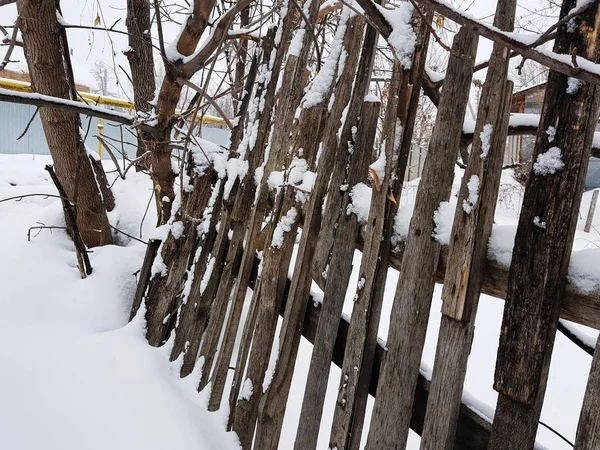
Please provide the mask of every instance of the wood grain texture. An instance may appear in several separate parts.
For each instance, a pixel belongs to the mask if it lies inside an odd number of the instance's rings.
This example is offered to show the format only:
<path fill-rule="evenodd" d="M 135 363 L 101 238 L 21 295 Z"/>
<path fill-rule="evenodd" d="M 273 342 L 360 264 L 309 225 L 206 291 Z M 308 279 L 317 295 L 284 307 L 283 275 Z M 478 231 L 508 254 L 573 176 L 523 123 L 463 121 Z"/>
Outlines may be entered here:
<path fill-rule="evenodd" d="M 538 421 L 544 396 L 552 351 L 580 205 L 600 101 L 600 92 L 597 86 L 584 83 L 576 92 L 567 93 L 568 77 L 551 70 L 548 80 L 533 159 L 555 147 L 560 149 L 563 166 L 549 173 L 532 170 L 525 192 L 514 248 L 496 366 L 494 388 L 500 392 L 490 446 L 491 450 L 531 448 L 534 444 Z M 566 25 L 558 28 L 554 49 L 558 53 L 571 53 L 576 48 L 578 53 L 594 61 L 600 61 L 600 49 L 596 46 L 600 25 L 600 12 L 596 3 L 579 18 L 577 30 L 569 32 Z M 566 0 L 560 12 L 563 18 L 575 5 L 575 0 Z M 551 139 L 546 132 L 549 126 L 556 127 L 556 133 Z"/>
<path fill-rule="evenodd" d="M 574 449 L 577 450 L 594 450 L 600 448 L 600 409 L 598 406 L 600 403 L 600 351 L 597 349 L 600 348 L 600 340 L 596 343 L 596 348 L 593 359 L 578 425 Z"/>
<path fill-rule="evenodd" d="M 466 101 L 456 101 L 457 98 L 465 98 L 470 85 L 474 57 L 454 63 L 448 74 L 456 77 L 442 93 L 437 118 L 416 199 L 403 258 L 403 262 L 392 309 L 388 339 L 389 354 L 383 367 L 373 412 L 366 449 L 405 449 L 409 429 L 415 389 L 417 383 L 429 312 L 441 246 L 433 236 L 434 226 L 433 216 L 440 203 L 449 199 L 453 180 L 454 164 L 459 152 L 460 131 L 466 109 Z M 462 37 L 454 41 L 455 53 L 473 55 L 476 47 L 476 38 L 466 39 L 463 32 Z"/>

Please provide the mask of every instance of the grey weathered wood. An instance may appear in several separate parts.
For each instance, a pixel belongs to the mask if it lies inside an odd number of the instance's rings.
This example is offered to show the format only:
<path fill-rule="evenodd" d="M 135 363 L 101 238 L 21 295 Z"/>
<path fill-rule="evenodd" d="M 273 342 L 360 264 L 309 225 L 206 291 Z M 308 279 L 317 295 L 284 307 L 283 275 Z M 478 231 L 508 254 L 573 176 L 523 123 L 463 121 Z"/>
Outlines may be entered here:
<path fill-rule="evenodd" d="M 319 242 L 312 263 L 313 278 L 317 279 L 322 278 L 330 258 L 335 238 L 335 233 L 334 228 L 338 218 L 338 211 L 336 207 L 329 207 L 330 204 L 339 205 L 346 192 L 339 189 L 332 189 L 328 192 L 326 205 L 321 220 L 321 230 L 319 234 Z M 364 27 L 364 21 L 349 21 L 346 26 L 348 32 L 362 38 Z M 331 184 L 339 186 L 342 185 L 345 178 L 345 172 L 342 166 L 342 170 L 334 170 L 331 176 Z M 367 177 L 366 171 L 364 177 L 361 181 L 365 181 Z M 361 69 L 359 65 L 355 70 Z"/>
<path fill-rule="evenodd" d="M 583 83 L 576 92 L 567 93 L 568 77 L 551 70 L 548 80 L 533 160 L 553 146 L 561 149 L 563 167 L 553 173 L 545 175 L 532 170 L 525 192 L 513 253 L 496 367 L 494 387 L 499 393 L 490 446 L 491 450 L 504 449 L 532 448 L 534 442 L 543 401 L 562 297 L 566 283 L 566 278 L 594 132 L 600 105 L 600 92 L 597 86 Z M 600 28 L 600 11 L 595 3 L 578 20 L 579 27 L 570 33 L 566 25 L 558 28 L 554 49 L 558 53 L 569 54 L 577 48 L 577 53 L 593 61 L 600 61 L 600 50 L 595 44 Z M 563 3 L 561 17 L 565 16 L 575 5 L 575 0 L 568 0 Z M 557 129 L 551 143 L 546 131 L 550 125 Z"/>
<path fill-rule="evenodd" d="M 198 244 L 197 235 L 197 224 L 194 218 L 201 216 L 210 199 L 213 170 L 209 169 L 201 176 L 194 175 L 194 166 L 190 159 L 188 170 L 190 174 L 190 183 L 194 189 L 190 192 L 183 192 L 180 209 L 173 216 L 174 221 L 182 221 L 183 231 L 180 237 L 176 236 L 170 231 L 167 238 L 160 245 L 157 251 L 166 267 L 166 274 L 156 273 L 152 275 L 143 296 L 146 306 L 147 338 L 149 343 L 154 346 L 162 345 L 168 338 L 175 325 L 178 311 L 182 298 L 182 291 L 188 275 L 189 263 L 195 252 Z"/>
<path fill-rule="evenodd" d="M 301 213 L 301 206 L 295 199 L 296 193 L 293 187 L 283 186 L 276 190 L 270 188 L 267 181 L 271 171 L 285 169 L 287 175 L 295 158 L 305 157 L 302 147 L 290 146 L 290 137 L 296 111 L 302 99 L 306 67 L 312 45 L 312 39 L 309 33 L 305 33 L 299 55 L 288 55 L 283 77 L 286 81 L 280 89 L 278 103 L 278 119 L 274 125 L 269 156 L 254 212 L 259 214 L 259 220 L 253 225 L 260 229 L 266 219 L 269 232 L 265 241 L 262 263 L 262 273 L 258 273 L 259 285 L 254 288 L 258 295 L 252 302 L 256 302 L 256 325 L 249 323 L 255 331 L 246 338 L 252 341 L 245 378 L 253 387 L 253 395 L 248 398 L 239 399 L 235 408 L 232 429 L 237 433 L 243 448 L 250 448 L 254 434 L 260 401 L 263 391 L 263 382 L 270 360 L 276 328 L 278 313 L 283 296 Z M 281 238 L 282 242 L 273 243 L 274 233 L 287 215 L 294 213 L 295 219 Z M 319 9 L 319 3 L 311 3 L 308 14 L 306 27 L 315 25 Z M 314 163 L 308 168 L 315 170 L 316 146 L 307 146 L 307 159 Z M 240 367 L 236 366 L 236 378 L 240 373 Z"/>
<path fill-rule="evenodd" d="M 467 37 L 455 40 L 456 53 L 469 55 L 465 59 L 454 63 L 447 73 L 456 75 L 455 82 L 449 83 L 442 93 L 437 118 L 416 199 L 392 311 L 388 339 L 389 352 L 383 367 L 373 412 L 366 449 L 394 448 L 399 449 L 405 448 L 427 324 L 441 246 L 432 235 L 434 229 L 433 216 L 441 201 L 447 201 L 451 191 L 455 161 L 459 153 L 460 131 L 466 109 L 466 101 L 456 100 L 466 98 L 471 79 L 460 67 L 466 64 L 466 73 L 471 74 L 477 39 Z"/>
<path fill-rule="evenodd" d="M 202 245 L 208 249 L 210 257 L 214 259 L 212 266 L 212 271 L 204 292 L 200 292 L 199 285 L 206 275 L 207 263 L 197 264 L 193 273 L 195 284 L 191 289 L 187 302 L 202 314 L 193 314 L 195 318 L 189 327 L 191 336 L 184 336 L 185 342 L 189 341 L 190 351 L 186 352 L 180 375 L 185 376 L 184 370 L 195 365 L 199 347 L 201 343 L 199 354 L 202 359 L 203 368 L 199 389 L 203 389 L 208 381 L 222 328 L 226 311 L 227 301 L 217 301 L 219 289 L 223 288 L 230 292 L 232 285 L 233 278 L 229 277 L 231 269 L 236 271 L 239 264 L 239 255 L 227 255 L 228 233 L 230 229 L 232 200 L 236 195 L 239 182 L 235 182 L 227 201 L 223 200 L 224 186 L 223 182 L 211 215 L 211 221 Z M 237 122 L 230 135 L 230 152 L 237 151 L 242 138 L 250 101 L 257 72 L 258 60 L 256 55 L 252 58 L 245 86 L 245 92 L 241 102 L 238 106 Z M 220 283 L 223 274 L 230 283 Z M 218 232 L 215 221 L 218 217 L 220 225 Z M 199 257 L 207 261 L 209 256 L 205 254 Z"/>
<path fill-rule="evenodd" d="M 380 261 L 380 246 L 390 241 L 383 238 L 387 216 L 386 212 L 396 205 L 388 197 L 392 175 L 396 173 L 398 161 L 397 155 L 398 149 L 395 142 L 398 101 L 398 92 L 404 77 L 404 72 L 397 60 L 393 66 L 382 136 L 383 149 L 379 150 L 385 152 L 385 174 L 378 187 L 373 187 L 369 217 L 365 229 L 366 240 L 360 267 L 359 280 L 364 280 L 357 289 L 344 356 L 344 361 L 330 438 L 329 448 L 346 449 L 355 415 L 354 413 L 359 385 L 360 376 L 363 371 L 363 359 L 375 354 L 366 342 L 371 315 L 380 316 L 381 304 L 371 304 L 371 296 L 374 286 L 375 277 Z M 364 365 L 369 366 L 368 362 Z"/>
<path fill-rule="evenodd" d="M 386 165 L 385 173 L 378 190 L 376 186 L 373 192 L 369 217 L 366 227 L 367 242 L 363 247 L 363 256 L 361 262 L 360 277 L 365 279 L 364 287 L 357 292 L 358 297 L 353 308 L 349 342 L 346 348 L 342 373 L 330 438 L 330 447 L 358 449 L 360 445 L 373 364 L 377 343 L 379 324 L 389 262 L 392 247 L 391 238 L 410 150 L 414 125 L 419 101 L 428 44 L 429 27 L 415 11 L 414 24 L 417 40 L 410 69 L 403 69 L 396 60 L 393 69 L 384 122 L 383 139 L 385 143 Z M 399 145 L 396 138 L 397 126 L 402 126 L 402 137 Z"/>
<path fill-rule="evenodd" d="M 596 346 L 583 403 L 578 425 L 574 449 L 577 450 L 594 450 L 600 448 L 600 350 L 600 340 L 598 340 Z"/>
<path fill-rule="evenodd" d="M 585 232 L 589 232 L 591 228 L 592 224 L 592 221 L 594 216 L 597 203 L 598 197 L 600 190 L 594 190 L 592 197 L 590 208 L 588 212 L 586 223 L 584 229 Z"/>
<path fill-rule="evenodd" d="M 474 303 L 478 301 L 481 285 L 482 265 L 487 253 L 487 243 L 491 232 L 501 175 L 501 171 L 505 150 L 508 122 L 507 104 L 512 94 L 512 87 L 506 85 L 510 55 L 507 49 L 495 43 L 490 60 L 479 106 L 474 139 L 467 167 L 461 184 L 450 243 L 450 255 L 442 295 L 443 303 L 441 312 L 455 319 L 469 322 Z M 493 26 L 505 31 L 513 31 L 516 8 L 516 0 L 501 0 L 497 5 Z M 475 177 L 478 181 L 478 199 L 473 206 L 469 200 L 469 184 Z M 482 132 L 487 132 L 486 144 L 482 138 Z"/>
<path fill-rule="evenodd" d="M 271 123 L 271 116 L 275 101 L 276 88 L 287 47 L 291 38 L 292 25 L 294 20 L 294 15 L 287 15 L 279 25 L 284 28 L 279 46 L 263 55 L 263 71 L 271 70 L 272 76 L 266 85 L 263 84 L 257 93 L 255 101 L 265 103 L 262 111 L 255 109 L 253 118 L 257 123 L 257 137 L 253 148 L 249 153 L 248 157 L 249 167 L 248 173 L 240 185 L 231 214 L 232 227 L 233 233 L 232 242 L 236 242 L 237 246 L 230 245 L 228 252 L 241 253 L 240 269 L 237 273 L 229 272 L 229 278 L 221 280 L 223 284 L 233 283 L 231 311 L 227 320 L 222 346 L 219 350 L 219 355 L 216 361 L 212 377 L 212 388 L 209 403 L 214 407 L 220 405 L 234 345 L 250 275 L 259 232 L 256 227 L 252 227 L 246 232 L 248 225 L 248 218 L 252 216 L 255 193 L 255 183 L 252 175 L 263 162 L 265 149 Z M 218 300 L 221 304 L 229 299 L 230 293 L 222 291 L 222 297 Z M 275 28 L 272 28 L 271 41 L 269 48 L 273 43 Z M 244 235 L 246 238 L 246 250 L 242 251 Z M 247 133 L 251 132 L 253 124 L 248 124 Z M 275 56 L 271 63 L 271 52 L 275 51 Z M 232 391 L 240 387 L 233 385 Z M 230 278 L 236 277 L 235 284 Z M 256 102 L 254 109 L 258 106 Z"/>
<path fill-rule="evenodd" d="M 331 243 L 331 255 L 328 262 L 328 274 L 323 299 L 323 310 L 317 333 L 317 343 L 313 350 L 294 448 L 298 450 L 316 448 L 318 431 L 320 425 L 332 353 L 335 342 L 336 329 L 342 309 L 350 275 L 352 270 L 353 245 L 347 245 L 358 236 L 359 226 L 356 215 L 348 213 L 348 208 L 352 201 L 350 194 L 356 185 L 367 178 L 368 166 L 371 158 L 379 113 L 380 102 L 365 101 L 364 97 L 368 90 L 371 72 L 376 50 L 378 35 L 374 28 L 369 27 L 366 32 L 356 73 L 353 90 L 337 148 L 325 207 L 324 220 L 328 217 L 336 217 L 335 222 L 330 229 L 324 228 L 325 222 L 321 226 L 318 249 L 329 244 L 323 242 L 324 238 L 333 236 Z M 348 27 L 348 32 L 355 34 L 365 28 L 362 17 L 354 28 Z"/>
<path fill-rule="evenodd" d="M 319 425 L 321 421 L 323 405 L 339 321 L 352 268 L 352 257 L 354 253 L 354 245 L 348 245 L 350 240 L 354 240 L 359 227 L 356 215 L 352 214 L 348 215 L 346 211 L 347 206 L 351 204 L 350 189 L 365 178 L 373 146 L 380 106 L 379 102 L 365 102 L 362 107 L 356 133 L 356 138 L 351 141 L 354 147 L 353 153 L 347 158 L 343 158 L 344 166 L 349 165 L 344 183 L 350 186 L 341 205 L 337 205 L 340 212 L 335 232 L 336 238 L 333 243 L 332 255 L 329 264 L 328 279 L 324 293 L 322 310 L 312 355 L 295 444 L 295 450 L 316 448 Z M 340 154 L 348 153 L 345 136 L 351 139 L 352 128 L 348 127 L 347 134 L 342 131 Z M 372 51 L 372 47 L 363 46 L 365 52 Z M 329 191 L 340 187 L 332 184 Z M 357 86 L 361 86 L 361 81 L 357 80 Z M 349 117 L 352 112 L 352 105 L 349 110 Z"/>
<path fill-rule="evenodd" d="M 289 293 L 289 301 L 283 321 L 279 338 L 280 345 L 279 357 L 270 386 L 264 394 L 259 409 L 259 416 L 255 447 L 263 449 L 277 449 L 301 334 L 305 311 L 311 284 L 310 271 L 305 269 L 311 264 L 316 247 L 321 218 L 321 205 L 327 189 L 338 143 L 337 134 L 343 113 L 351 96 L 355 70 L 359 55 L 362 36 L 356 33 L 349 33 L 347 26 L 342 43 L 347 54 L 346 63 L 338 80 L 330 79 L 331 84 L 319 104 L 301 112 L 301 119 L 307 125 L 300 127 L 306 129 L 306 134 L 300 133 L 316 149 L 322 141 L 322 151 L 319 160 L 319 171 L 309 201 L 304 210 L 303 230 Z M 311 140 L 308 126 L 314 117 L 315 133 Z M 333 104 L 328 113 L 328 104 L 334 86 L 336 82 Z M 362 20 L 358 15 L 347 20 L 348 10 L 345 19 L 352 23 Z M 330 61 L 336 65 L 338 61 Z"/>
<path fill-rule="evenodd" d="M 471 274 L 477 270 L 477 276 L 468 277 L 467 295 L 471 298 L 462 312 L 462 321 L 443 313 L 440 326 L 427 412 L 421 443 L 421 449 L 453 449 L 455 432 L 457 423 L 468 359 L 472 344 L 475 319 L 482 283 L 488 239 L 491 231 L 504 151 L 504 141 L 510 109 L 510 100 L 512 96 L 512 82 L 507 82 L 505 86 L 503 97 L 496 106 L 500 113 L 495 122 L 496 135 L 504 135 L 499 139 L 495 139 L 490 150 L 486 174 L 480 177 L 487 180 L 480 190 L 479 224 L 474 228 L 464 221 L 460 210 L 456 212 L 452 236 L 465 236 L 475 240 L 475 247 L 471 254 Z M 464 250 L 461 246 L 459 255 L 448 257 L 453 267 Z M 497 159 L 497 166 L 492 168 L 491 158 Z M 476 149 L 470 156 L 480 158 Z M 445 280 L 449 279 L 449 273 L 447 268 Z M 463 198 L 459 195 L 459 205 Z"/>
<path fill-rule="evenodd" d="M 450 242 L 449 259 L 442 295 L 443 302 L 442 309 L 443 316 L 440 326 L 427 412 L 421 442 L 421 449 L 452 449 L 473 334 L 476 311 L 480 294 L 487 251 L 487 245 L 492 228 L 502 169 L 512 95 L 512 82 L 506 82 L 508 70 L 509 54 L 505 48 L 495 44 L 491 57 L 479 106 L 474 141 L 459 193 Z M 517 0 L 502 0 L 497 5 L 494 24 L 497 28 L 509 31 L 513 29 Z M 478 200 L 465 210 L 464 203 L 469 201 L 469 184 L 475 176 L 478 180 Z M 484 145 L 481 135 L 485 127 L 491 127 L 485 150 L 488 155 L 482 156 Z"/>

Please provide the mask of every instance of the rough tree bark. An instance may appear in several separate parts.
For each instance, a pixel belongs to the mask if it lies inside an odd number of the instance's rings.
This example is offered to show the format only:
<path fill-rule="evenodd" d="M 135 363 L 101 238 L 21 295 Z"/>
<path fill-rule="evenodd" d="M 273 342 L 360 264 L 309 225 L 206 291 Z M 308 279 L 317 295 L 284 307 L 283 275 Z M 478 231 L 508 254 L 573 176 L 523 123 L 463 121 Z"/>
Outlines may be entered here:
<path fill-rule="evenodd" d="M 101 180 L 97 181 L 93 165 L 80 133 L 81 122 L 78 114 L 56 109 L 40 108 L 40 116 L 47 141 L 55 166 L 56 175 L 71 201 L 75 203 L 77 224 L 84 242 L 89 248 L 112 243 L 112 235 L 106 212 L 107 205 L 99 188 Z M 63 55 L 68 52 L 61 37 L 62 30 L 57 19 L 56 2 L 52 0 L 21 0 L 16 3 L 20 19 L 24 50 L 34 92 L 66 99 L 73 100 L 73 88 L 68 81 L 73 77 Z"/>
<path fill-rule="evenodd" d="M 154 98 L 156 89 L 154 70 L 153 50 L 151 36 L 150 0 L 128 0 L 126 24 L 129 37 L 129 47 L 124 53 L 129 62 L 133 84 L 134 103 L 137 112 L 148 113 L 152 110 L 151 102 Z M 147 150 L 145 143 L 150 138 L 142 130 L 138 130 L 137 140 L 138 144 L 136 155 L 139 158 L 145 154 Z M 140 161 L 139 167 L 148 168 L 148 161 Z"/>

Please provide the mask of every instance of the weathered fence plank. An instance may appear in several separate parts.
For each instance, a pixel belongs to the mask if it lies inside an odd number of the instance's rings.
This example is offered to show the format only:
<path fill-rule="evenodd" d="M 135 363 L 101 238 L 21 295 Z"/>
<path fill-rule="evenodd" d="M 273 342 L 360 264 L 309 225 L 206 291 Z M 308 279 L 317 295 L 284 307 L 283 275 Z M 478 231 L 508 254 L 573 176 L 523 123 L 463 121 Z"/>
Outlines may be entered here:
<path fill-rule="evenodd" d="M 352 139 L 352 129 L 349 119 L 354 112 L 350 106 L 347 122 L 341 138 L 339 153 L 344 167 L 348 167 L 343 185 L 349 186 L 341 204 L 335 205 L 328 200 L 328 206 L 337 208 L 339 214 L 329 267 L 327 282 L 324 293 L 321 318 L 317 330 L 316 339 L 311 361 L 295 445 L 296 450 L 316 448 L 318 432 L 321 421 L 324 400 L 335 339 L 350 275 L 352 270 L 352 258 L 355 249 L 355 245 L 347 245 L 357 236 L 359 224 L 355 214 L 348 214 L 347 208 L 352 204 L 351 189 L 366 178 L 366 173 L 371 157 L 379 113 L 380 102 L 365 101 L 360 110 L 360 119 L 357 124 L 356 137 Z M 366 39 L 362 51 L 374 53 L 373 45 L 376 41 L 376 35 L 368 41 Z M 360 88 L 367 84 L 357 79 L 357 97 L 363 92 Z M 331 184 L 331 189 L 340 189 L 340 185 Z M 366 70 L 363 75 L 369 76 Z M 349 144 L 355 148 L 349 149 Z"/>
<path fill-rule="evenodd" d="M 376 397 L 366 449 L 394 448 L 405 449 L 416 384 L 418 377 L 429 312 L 441 246 L 434 236 L 434 214 L 442 202 L 448 200 L 451 192 L 455 162 L 458 155 L 461 129 L 466 109 L 476 46 L 476 36 L 463 33 L 457 35 L 447 77 L 454 76 L 453 80 L 447 84 L 441 96 L 437 119 L 432 135 L 420 185 L 416 198 L 404 255 L 400 275 L 392 310 L 388 340 L 389 352 L 382 370 L 381 380 Z M 456 55 L 467 55 L 464 59 Z"/>
<path fill-rule="evenodd" d="M 586 220 L 586 223 L 584 229 L 585 232 L 589 232 L 592 226 L 592 221 L 594 216 L 597 203 L 598 197 L 600 193 L 600 190 L 597 189 L 593 191 L 591 203 L 590 206 Z"/>
<path fill-rule="evenodd" d="M 316 119 L 316 134 L 311 137 L 309 132 L 306 136 L 311 144 L 317 146 L 322 142 L 322 150 L 318 165 L 318 171 L 314 186 L 310 194 L 309 203 L 305 204 L 303 230 L 289 293 L 289 303 L 284 316 L 279 339 L 279 360 L 273 372 L 271 382 L 260 403 L 255 447 L 263 449 L 277 449 L 301 334 L 303 320 L 311 285 L 310 266 L 316 247 L 321 218 L 321 205 L 327 189 L 338 143 L 337 134 L 343 114 L 351 96 L 356 65 L 359 58 L 362 34 L 350 32 L 364 19 L 357 16 L 349 18 L 351 11 L 346 7 L 342 12 L 341 24 L 353 25 L 337 29 L 335 39 L 339 39 L 347 56 L 343 68 L 337 66 L 341 52 L 332 52 L 323 67 L 331 72 L 319 81 L 327 85 L 317 102 L 309 107 L 304 106 L 300 119 L 306 123 L 306 132 L 312 118 Z M 335 87 L 335 94 L 331 108 L 328 114 L 328 102 Z M 336 83 L 335 77 L 336 67 L 341 71 Z M 312 95 L 311 87 L 306 95 Z M 304 131 L 300 136 L 305 137 Z"/>
<path fill-rule="evenodd" d="M 406 169 L 423 77 L 430 26 L 414 11 L 414 28 L 417 42 L 409 70 L 396 61 L 393 68 L 384 121 L 381 152 L 385 152 L 385 172 L 373 190 L 369 215 L 365 229 L 366 239 L 361 264 L 359 279 L 348 339 L 330 438 L 330 447 L 339 449 L 359 449 L 361 439 L 374 357 L 382 305 L 392 245 L 391 238 Z"/>
<path fill-rule="evenodd" d="M 488 242 L 492 229 L 503 163 L 512 95 L 512 82 L 506 82 L 508 71 L 509 51 L 496 44 L 491 56 L 479 107 L 474 141 L 459 193 L 450 241 L 449 260 L 442 293 L 442 315 L 435 358 L 428 408 L 421 443 L 421 449 L 449 449 L 453 447 L 455 430 L 471 346 Z M 493 25 L 500 29 L 512 31 L 516 9 L 516 0 L 503 0 L 498 3 Z"/>
<path fill-rule="evenodd" d="M 600 338 L 597 342 L 588 381 L 578 425 L 574 449 L 577 450 L 594 450 L 600 448 L 600 349 Z"/>
<path fill-rule="evenodd" d="M 490 446 L 491 450 L 529 448 L 533 446 L 544 396 L 552 351 L 579 209 L 600 102 L 600 90 L 595 86 L 577 82 L 574 89 L 567 76 L 551 71 L 548 80 L 534 154 L 534 164 L 525 193 L 515 241 L 506 302 L 501 332 L 494 387 L 499 393 Z M 600 61 L 600 49 L 595 45 L 600 28 L 600 10 L 595 2 L 578 20 L 576 30 L 565 24 L 557 29 L 554 52 L 565 54 L 577 53 L 594 61 Z M 576 0 L 565 0 L 560 13 L 562 18 L 576 6 Z"/>

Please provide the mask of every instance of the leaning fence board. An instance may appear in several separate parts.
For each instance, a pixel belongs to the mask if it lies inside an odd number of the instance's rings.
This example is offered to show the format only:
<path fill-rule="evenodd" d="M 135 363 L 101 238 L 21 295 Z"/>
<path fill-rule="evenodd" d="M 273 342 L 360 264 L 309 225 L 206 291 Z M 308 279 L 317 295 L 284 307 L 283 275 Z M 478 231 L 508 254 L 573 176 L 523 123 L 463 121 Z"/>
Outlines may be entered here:
<path fill-rule="evenodd" d="M 391 238 L 406 169 L 416 114 L 419 102 L 422 76 L 424 69 L 429 31 L 428 26 L 415 11 L 417 44 L 410 69 L 406 69 L 398 61 L 394 64 L 383 126 L 381 151 L 385 156 L 385 173 L 372 190 L 371 205 L 365 231 L 367 235 L 366 250 L 362 256 L 355 303 L 353 309 L 349 341 L 346 349 L 331 432 L 329 447 L 341 450 L 357 450 L 360 446 L 372 369 L 386 281 L 392 244 Z M 396 139 L 401 135 L 401 140 Z"/>
<path fill-rule="evenodd" d="M 357 78 L 357 91 L 348 111 L 348 116 L 340 141 L 339 158 L 336 165 L 347 174 L 343 183 L 349 187 L 341 204 L 335 205 L 328 200 L 328 205 L 337 209 L 339 214 L 330 262 L 328 278 L 323 297 L 323 314 L 317 330 L 317 339 L 313 350 L 295 445 L 296 450 L 307 450 L 316 448 L 319 426 L 321 422 L 323 406 L 333 349 L 335 343 L 336 329 L 342 309 L 349 278 L 352 270 L 352 256 L 354 252 L 354 246 L 348 242 L 355 240 L 359 229 L 358 219 L 355 214 L 348 214 L 347 209 L 352 203 L 350 192 L 366 175 L 375 136 L 380 106 L 379 102 L 362 101 L 367 82 Z M 370 39 L 364 41 L 361 63 L 373 57 L 376 37 L 374 32 Z M 360 116 L 354 139 L 352 130 L 355 119 L 349 119 Z M 369 76 L 369 70 L 359 71 L 365 77 Z M 330 190 L 336 190 L 341 187 L 332 183 Z"/>
<path fill-rule="evenodd" d="M 596 189 L 593 193 L 591 202 L 587 217 L 586 222 L 584 229 L 585 232 L 589 232 L 592 226 L 593 216 L 594 218 L 595 211 L 600 190 Z"/>
<path fill-rule="evenodd" d="M 442 202 L 448 201 L 451 192 L 455 162 L 459 152 L 460 132 L 465 115 L 476 46 L 476 37 L 463 32 L 455 37 L 454 45 L 455 51 L 450 57 L 453 62 L 446 79 L 453 77 L 442 93 L 437 118 L 416 199 L 403 258 L 402 266 L 392 309 L 388 339 L 389 354 L 382 370 L 382 376 L 375 402 L 366 449 L 394 448 L 404 450 L 408 435 L 415 388 L 417 383 L 422 353 L 435 281 L 435 275 L 442 245 L 434 238 L 434 214 Z M 458 58 L 458 54 L 466 54 L 467 58 Z"/>
<path fill-rule="evenodd" d="M 474 141 L 459 193 L 450 240 L 450 263 L 446 271 L 442 295 L 442 316 L 438 337 L 428 408 L 421 443 L 421 449 L 452 449 L 455 429 L 472 342 L 488 240 L 491 233 L 502 171 L 512 93 L 512 82 L 507 82 L 509 55 L 505 48 L 495 45 L 491 56 L 479 107 Z M 513 29 L 517 0 L 503 0 L 498 3 L 493 26 L 509 31 Z M 474 187 L 477 197 L 472 199 Z"/>
<path fill-rule="evenodd" d="M 462 404 L 460 410 L 454 448 L 456 450 L 487 450 L 492 420 L 483 418 L 480 413 L 471 409 L 466 404 Z M 420 374 L 414 396 L 414 403 L 411 421 L 411 427 L 416 433 L 421 434 L 425 415 L 429 389 L 429 381 Z M 321 312 L 320 306 L 307 293 L 306 302 L 306 308 L 303 312 L 303 324 L 301 328 L 301 335 L 311 343 L 315 342 L 316 331 Z M 341 368 L 343 365 L 345 349 L 348 341 L 349 323 L 345 317 L 341 317 L 339 323 L 332 359 L 332 363 Z M 370 395 L 375 396 L 379 382 L 380 369 L 387 352 L 383 343 L 378 342 L 375 349 L 371 376 L 368 391 Z M 286 295 L 281 306 L 280 315 L 285 315 L 290 305 Z M 268 448 L 256 446 L 256 448 L 262 450 Z M 289 282 L 285 292 L 289 292 Z"/>
<path fill-rule="evenodd" d="M 574 450 L 594 450 L 600 448 L 600 351 L 600 338 L 597 342 L 588 381 L 576 435 Z"/>
<path fill-rule="evenodd" d="M 354 77 L 363 35 L 349 32 L 347 27 L 343 32 L 343 48 L 347 56 L 336 86 L 333 76 L 328 82 L 329 87 L 318 104 L 302 111 L 301 118 L 307 125 L 314 117 L 317 131 L 310 145 L 318 145 L 322 140 L 322 151 L 319 160 L 319 171 L 307 205 L 304 209 L 304 223 L 289 294 L 290 302 L 283 319 L 279 340 L 279 360 L 273 373 L 271 382 L 261 401 L 255 447 L 263 449 L 277 449 L 300 339 L 303 320 L 311 284 L 310 271 L 305 269 L 310 266 L 316 248 L 321 218 L 321 204 L 326 193 L 338 143 L 337 134 L 344 111 L 351 97 Z M 364 20 L 358 16 L 350 17 L 350 9 L 345 9 L 342 14 L 350 24 Z M 334 52 L 329 55 L 327 63 L 337 68 L 340 55 Z M 329 99 L 335 87 L 335 93 L 331 110 L 327 114 Z M 349 30 L 356 29 L 350 26 Z"/>
<path fill-rule="evenodd" d="M 568 89 L 569 78 L 551 70 L 548 80 L 534 154 L 535 163 L 525 193 L 515 240 L 497 360 L 494 387 L 499 393 L 491 440 L 490 450 L 533 447 L 546 386 L 552 352 L 579 210 L 600 102 L 600 91 L 596 86 L 584 83 L 576 90 Z M 600 30 L 600 11 L 597 2 L 579 17 L 579 27 L 574 31 L 566 25 L 558 27 L 554 49 L 555 53 L 570 54 L 575 51 L 594 61 L 600 61 L 600 49 L 594 44 Z M 551 167 L 543 164 L 542 153 L 547 158 L 558 153 L 561 163 Z M 576 6 L 576 0 L 568 0 L 562 4 L 561 18 Z M 555 127 L 556 133 L 546 133 L 549 127 Z"/>
<path fill-rule="evenodd" d="M 306 144 L 307 152 L 301 147 L 294 148 L 289 145 L 290 131 L 294 122 L 294 114 L 301 101 L 304 83 L 304 73 L 312 43 L 309 35 L 305 35 L 299 57 L 292 54 L 288 55 L 283 76 L 286 82 L 279 91 L 278 109 L 283 110 L 282 118 L 274 124 L 272 137 L 269 144 L 270 150 L 262 185 L 259 192 L 255 210 L 259 212 L 262 204 L 264 212 L 260 217 L 266 217 L 267 227 L 270 231 L 263 250 L 262 271 L 258 276 L 257 316 L 252 341 L 245 381 L 253 386 L 253 395 L 239 400 L 236 409 L 232 427 L 237 433 L 243 448 L 250 448 L 255 431 L 256 422 L 259 410 L 259 403 L 264 389 L 263 383 L 270 361 L 276 329 L 278 308 L 281 301 L 297 233 L 301 206 L 296 204 L 294 187 L 290 185 L 292 166 L 305 156 L 310 162 L 316 159 L 316 148 Z M 267 181 L 271 171 L 278 170 L 283 167 L 285 180 L 284 185 L 275 190 L 271 189 Z M 316 21 L 319 5 L 311 3 L 308 26 Z M 315 169 L 306 162 L 307 168 Z"/>

